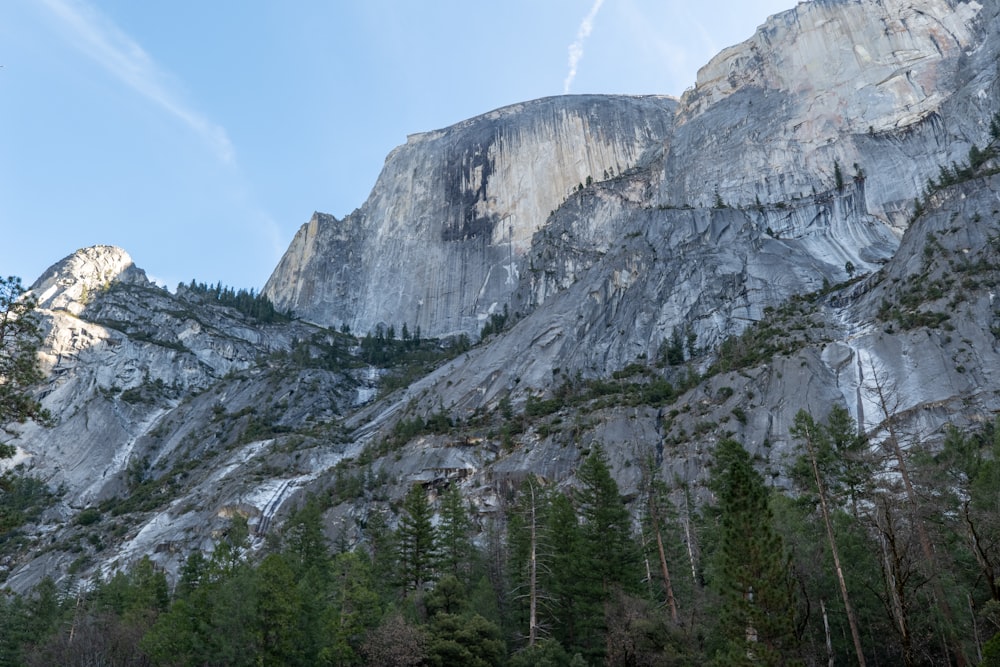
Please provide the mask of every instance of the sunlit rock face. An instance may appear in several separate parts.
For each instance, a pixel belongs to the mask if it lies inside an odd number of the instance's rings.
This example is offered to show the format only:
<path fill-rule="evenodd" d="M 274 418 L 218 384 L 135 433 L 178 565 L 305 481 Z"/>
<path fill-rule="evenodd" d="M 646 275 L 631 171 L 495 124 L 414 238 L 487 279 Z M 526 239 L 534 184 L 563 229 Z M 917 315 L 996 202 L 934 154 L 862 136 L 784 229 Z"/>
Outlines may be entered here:
<path fill-rule="evenodd" d="M 152 286 L 144 271 L 135 266 L 131 257 L 125 250 L 114 246 L 98 245 L 79 250 L 50 267 L 30 288 L 38 302 L 40 308 L 52 310 L 66 310 L 77 315 L 95 293 L 110 286 L 113 282 Z"/>
<path fill-rule="evenodd" d="M 672 126 L 676 101 L 665 97 L 571 96 L 537 100 L 500 109 L 443 130 L 414 135 L 387 157 L 385 166 L 366 204 L 342 220 L 318 213 L 301 228 L 264 289 L 279 308 L 318 323 L 339 326 L 346 323 L 352 331 L 363 333 L 380 325 L 419 327 L 424 335 L 476 334 L 489 314 L 498 310 L 517 286 L 524 271 L 523 258 L 537 232 L 552 213 L 579 187 L 615 176 L 644 163 L 649 152 L 659 150 Z"/>
<path fill-rule="evenodd" d="M 50 267 L 30 288 L 47 334 L 39 357 L 47 376 L 42 403 L 54 415 L 56 426 L 47 429 L 31 423 L 22 426 L 21 457 L 30 457 L 33 469 L 54 487 L 66 485 L 68 503 L 85 504 L 117 490 L 117 475 L 143 455 L 154 459 L 170 452 L 136 450 L 136 443 L 186 397 L 202 391 L 226 375 L 257 366 L 263 354 L 288 348 L 293 337 L 305 337 L 306 326 L 264 326 L 229 309 L 215 307 L 182 288 L 174 295 L 150 282 L 125 251 L 109 245 L 81 249 Z"/>

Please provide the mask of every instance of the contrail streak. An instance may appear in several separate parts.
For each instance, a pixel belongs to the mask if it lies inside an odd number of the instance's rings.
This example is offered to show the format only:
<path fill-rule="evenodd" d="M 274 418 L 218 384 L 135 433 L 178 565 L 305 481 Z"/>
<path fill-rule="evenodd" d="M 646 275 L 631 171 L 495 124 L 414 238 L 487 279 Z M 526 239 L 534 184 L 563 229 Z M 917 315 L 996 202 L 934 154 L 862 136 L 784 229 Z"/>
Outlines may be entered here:
<path fill-rule="evenodd" d="M 595 0 L 595 1 L 589 12 L 580 25 L 578 30 L 576 39 L 569 47 L 569 60 L 568 58 L 569 70 L 564 83 L 564 93 L 568 94 L 577 73 L 578 65 L 584 54 L 583 47 L 585 41 L 592 31 L 595 18 L 604 0 Z"/>

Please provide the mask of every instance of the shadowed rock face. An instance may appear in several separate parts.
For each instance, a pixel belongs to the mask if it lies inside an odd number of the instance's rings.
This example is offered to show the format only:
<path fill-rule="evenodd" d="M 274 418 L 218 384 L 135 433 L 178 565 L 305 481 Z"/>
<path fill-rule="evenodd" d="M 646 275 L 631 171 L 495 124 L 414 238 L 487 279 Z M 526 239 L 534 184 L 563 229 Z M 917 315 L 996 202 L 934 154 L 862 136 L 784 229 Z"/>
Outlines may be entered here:
<path fill-rule="evenodd" d="M 425 335 L 477 334 L 487 316 L 501 308 L 518 285 L 524 256 L 547 217 L 583 184 L 617 175 L 644 162 L 645 154 L 659 149 L 671 129 L 676 101 L 663 97 L 574 96 L 544 99 L 507 107 L 442 130 L 410 136 L 406 144 L 392 151 L 366 205 L 342 220 L 318 213 L 301 228 L 264 289 L 279 309 L 291 309 L 299 316 L 323 325 L 346 325 L 361 334 L 380 325 L 419 327 Z"/>

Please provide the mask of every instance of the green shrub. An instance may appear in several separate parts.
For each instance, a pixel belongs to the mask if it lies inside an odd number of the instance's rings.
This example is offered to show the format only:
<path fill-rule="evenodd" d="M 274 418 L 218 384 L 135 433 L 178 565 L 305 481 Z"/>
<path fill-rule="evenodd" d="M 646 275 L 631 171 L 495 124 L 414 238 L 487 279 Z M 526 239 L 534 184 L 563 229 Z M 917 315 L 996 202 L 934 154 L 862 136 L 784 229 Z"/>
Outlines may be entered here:
<path fill-rule="evenodd" d="M 96 508 L 91 507 L 83 510 L 78 514 L 75 520 L 75 524 L 82 526 L 90 526 L 100 521 L 102 517 L 101 512 Z"/>

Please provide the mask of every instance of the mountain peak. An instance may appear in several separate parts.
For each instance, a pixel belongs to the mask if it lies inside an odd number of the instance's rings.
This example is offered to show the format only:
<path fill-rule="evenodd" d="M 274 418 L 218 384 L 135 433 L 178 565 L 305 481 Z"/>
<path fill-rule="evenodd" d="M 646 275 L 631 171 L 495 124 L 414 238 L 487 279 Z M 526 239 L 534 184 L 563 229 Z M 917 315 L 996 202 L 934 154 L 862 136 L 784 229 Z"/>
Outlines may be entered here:
<path fill-rule="evenodd" d="M 88 299 L 88 294 L 104 289 L 116 282 L 145 285 L 152 285 L 143 270 L 135 266 L 131 257 L 124 249 L 109 245 L 96 245 L 78 250 L 49 267 L 30 288 L 38 300 L 39 307 L 47 309 L 66 309 L 78 314 Z"/>

